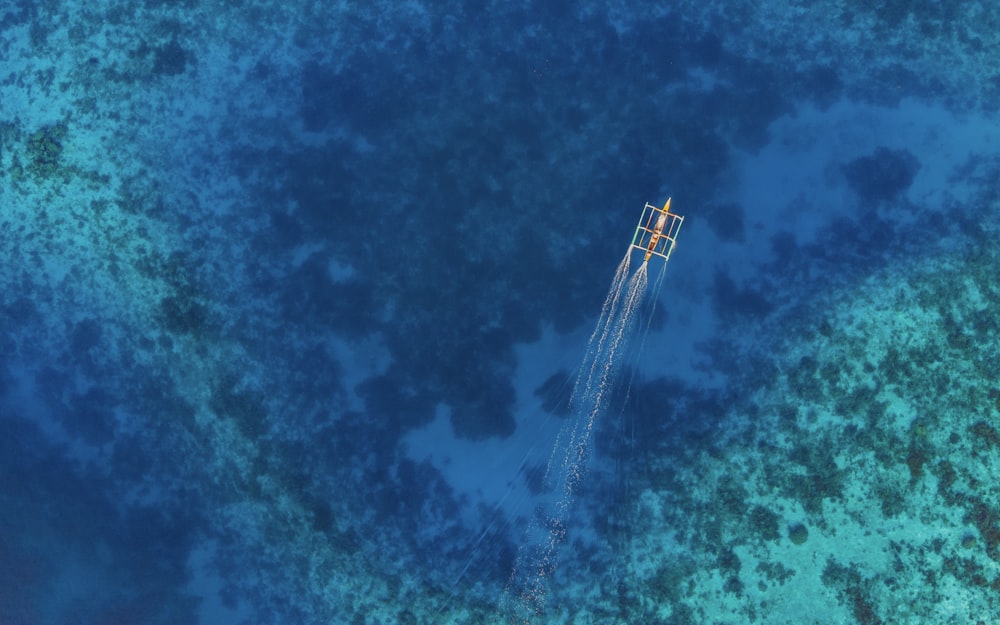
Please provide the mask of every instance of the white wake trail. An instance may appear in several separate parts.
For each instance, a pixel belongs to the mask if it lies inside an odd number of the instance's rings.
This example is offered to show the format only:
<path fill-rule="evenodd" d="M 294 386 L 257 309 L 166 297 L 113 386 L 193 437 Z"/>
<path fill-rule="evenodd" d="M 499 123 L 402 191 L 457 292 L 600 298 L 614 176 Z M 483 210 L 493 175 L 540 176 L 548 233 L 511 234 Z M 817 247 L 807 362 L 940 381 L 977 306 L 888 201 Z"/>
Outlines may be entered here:
<path fill-rule="evenodd" d="M 521 548 L 501 606 L 509 622 L 526 625 L 543 613 L 546 602 L 549 582 L 557 567 L 559 551 L 566 537 L 566 526 L 576 491 L 586 473 L 594 429 L 599 416 L 606 411 L 614 389 L 614 382 L 627 351 L 636 316 L 648 285 L 648 264 L 644 262 L 626 282 L 630 260 L 628 253 L 618 267 L 595 330 L 591 336 L 575 381 L 570 403 L 571 419 L 559 434 L 545 473 L 545 483 L 553 490 L 556 500 L 541 511 L 529 532 L 529 540 Z"/>

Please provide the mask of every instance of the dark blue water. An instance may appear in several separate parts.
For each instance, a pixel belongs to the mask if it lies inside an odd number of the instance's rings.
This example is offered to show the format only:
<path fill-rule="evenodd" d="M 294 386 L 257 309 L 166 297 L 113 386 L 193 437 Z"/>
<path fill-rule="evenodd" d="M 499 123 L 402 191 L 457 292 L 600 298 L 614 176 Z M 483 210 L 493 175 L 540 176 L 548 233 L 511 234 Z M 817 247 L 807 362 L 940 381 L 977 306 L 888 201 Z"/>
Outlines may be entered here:
<path fill-rule="evenodd" d="M 0 2 L 0 252 L 0 622 L 14 625 L 544 623 L 988 623 L 1000 618 L 1000 502 L 992 482 L 1000 466 L 997 250 L 1000 156 L 997 8 L 979 3 L 679 2 L 659 8 L 566 3 L 229 3 L 100 0 L 89 4 Z M 650 281 L 594 414 L 570 400 L 607 292 L 646 202 L 661 206 L 668 196 L 684 223 L 668 267 L 651 258 Z"/>

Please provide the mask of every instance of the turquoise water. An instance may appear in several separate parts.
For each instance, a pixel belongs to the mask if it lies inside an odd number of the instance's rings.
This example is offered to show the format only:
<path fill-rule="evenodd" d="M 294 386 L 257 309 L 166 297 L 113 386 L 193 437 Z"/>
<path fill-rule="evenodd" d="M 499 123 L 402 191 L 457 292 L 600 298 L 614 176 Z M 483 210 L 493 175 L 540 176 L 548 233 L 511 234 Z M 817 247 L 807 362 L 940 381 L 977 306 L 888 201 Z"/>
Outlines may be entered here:
<path fill-rule="evenodd" d="M 1000 361 L 998 353 L 1000 9 L 980 2 L 672 2 L 668 6 L 495 2 L 117 2 L 10 2 L 0 3 L 0 602 L 4 624 L 569 624 L 973 624 L 1000 621 Z M 668 196 L 685 222 L 662 282 L 647 291 L 594 411 L 571 400 L 601 308 L 646 201 L 660 207 Z"/>

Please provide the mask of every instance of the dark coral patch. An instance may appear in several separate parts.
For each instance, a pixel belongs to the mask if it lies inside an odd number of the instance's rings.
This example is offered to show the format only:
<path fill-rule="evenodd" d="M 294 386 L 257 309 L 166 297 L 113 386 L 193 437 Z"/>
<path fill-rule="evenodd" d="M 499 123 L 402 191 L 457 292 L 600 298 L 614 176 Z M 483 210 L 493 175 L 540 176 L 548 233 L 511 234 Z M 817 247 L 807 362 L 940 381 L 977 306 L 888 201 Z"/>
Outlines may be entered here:
<path fill-rule="evenodd" d="M 910 187 L 920 166 L 918 159 L 908 150 L 893 150 L 880 145 L 871 156 L 860 157 L 849 162 L 842 169 L 850 186 L 865 204 L 876 204 L 894 200 Z"/>
<path fill-rule="evenodd" d="M 559 416 L 567 416 L 569 412 L 569 401 L 571 389 L 570 374 L 565 370 L 560 370 L 550 376 L 534 391 L 534 395 L 542 400 L 542 407 L 546 412 Z"/>
<path fill-rule="evenodd" d="M 154 50 L 153 70 L 154 74 L 170 76 L 177 75 L 184 73 L 189 59 L 192 55 L 179 44 L 176 38 Z"/>
<path fill-rule="evenodd" d="M 29 136 L 27 143 L 28 171 L 38 178 L 46 178 L 55 174 L 61 166 L 61 159 L 63 152 L 63 144 L 67 134 L 67 127 L 65 123 L 60 123 L 41 127 Z"/>
<path fill-rule="evenodd" d="M 705 218 L 709 226 L 720 239 L 726 242 L 741 242 L 745 240 L 745 226 L 742 209 L 736 203 L 724 203 L 710 207 L 706 212 Z"/>
<path fill-rule="evenodd" d="M 716 314 L 721 318 L 730 319 L 734 317 L 766 316 L 774 307 L 761 292 L 748 288 L 739 287 L 730 276 L 722 272 L 718 272 L 715 277 L 712 291 L 713 303 Z"/>

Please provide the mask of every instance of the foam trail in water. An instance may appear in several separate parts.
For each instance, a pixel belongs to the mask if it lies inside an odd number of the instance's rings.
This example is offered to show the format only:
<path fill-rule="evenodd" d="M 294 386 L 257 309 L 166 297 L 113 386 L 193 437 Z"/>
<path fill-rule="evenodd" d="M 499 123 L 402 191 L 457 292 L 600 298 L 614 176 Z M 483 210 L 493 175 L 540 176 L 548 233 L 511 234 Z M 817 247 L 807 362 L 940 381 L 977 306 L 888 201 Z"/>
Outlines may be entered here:
<path fill-rule="evenodd" d="M 629 267 L 631 254 L 630 249 L 624 256 L 617 269 L 607 296 L 601 310 L 598 322 L 588 342 L 583 361 L 579 370 L 569 404 L 571 411 L 575 409 L 580 396 L 587 396 L 590 392 L 590 388 L 594 373 L 599 363 L 599 359 L 594 356 L 602 351 L 605 342 L 616 317 L 616 313 Z"/>
<path fill-rule="evenodd" d="M 591 336 L 575 382 L 570 402 L 571 419 L 559 434 L 546 470 L 545 482 L 552 490 L 556 499 L 547 506 L 541 506 L 520 550 L 500 608 L 510 622 L 527 625 L 544 611 L 549 581 L 556 569 L 559 549 L 566 537 L 566 525 L 574 495 L 586 471 L 593 431 L 598 417 L 606 411 L 614 386 L 614 381 L 626 354 L 634 319 L 648 285 L 648 265 L 644 262 L 627 282 L 630 255 L 626 254 L 619 266 L 605 301 L 595 330 Z"/>

